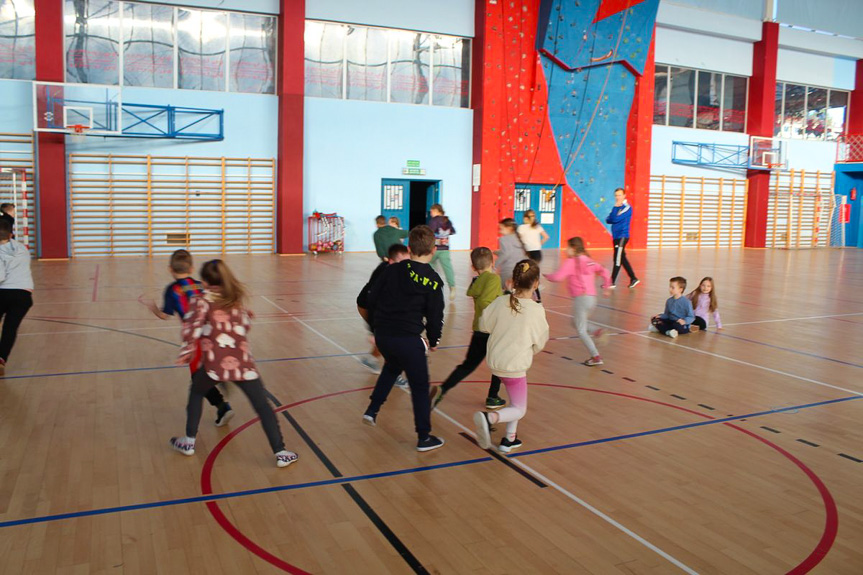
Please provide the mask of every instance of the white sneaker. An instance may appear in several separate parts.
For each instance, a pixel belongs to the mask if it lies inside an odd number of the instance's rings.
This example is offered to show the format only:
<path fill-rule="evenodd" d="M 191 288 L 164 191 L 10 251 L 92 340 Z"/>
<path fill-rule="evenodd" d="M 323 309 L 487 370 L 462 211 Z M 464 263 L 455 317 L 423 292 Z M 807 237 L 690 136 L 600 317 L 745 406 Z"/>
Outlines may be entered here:
<path fill-rule="evenodd" d="M 402 389 L 409 389 L 409 383 L 407 379 L 403 376 L 399 375 L 396 380 L 394 385 Z"/>
<path fill-rule="evenodd" d="M 672 338 L 677 338 L 678 336 L 679 335 L 677 330 L 676 329 L 672 329 L 668 331 L 664 334 Z"/>
<path fill-rule="evenodd" d="M 359 358 L 361 363 L 365 366 L 371 370 L 376 374 L 380 374 L 381 370 L 381 367 L 379 363 L 373 356 L 369 355 L 364 355 Z"/>
<path fill-rule="evenodd" d="M 449 298 L 450 301 L 454 301 L 456 297 L 456 288 L 454 287 L 450 287 Z"/>
<path fill-rule="evenodd" d="M 190 456 L 194 455 L 195 451 L 195 438 L 187 437 L 172 437 L 170 440 L 170 444 L 173 449 L 185 455 Z"/>
<path fill-rule="evenodd" d="M 277 467 L 281 468 L 286 467 L 292 463 L 298 460 L 298 455 L 292 451 L 283 450 L 275 454 Z"/>
<path fill-rule="evenodd" d="M 481 411 L 476 411 L 473 417 L 477 435 L 477 442 L 482 449 L 488 449 L 491 447 L 490 426 L 485 412 Z"/>
<path fill-rule="evenodd" d="M 648 328 L 648 331 L 653 333 L 657 333 L 660 331 L 652 324 L 650 324 Z"/>

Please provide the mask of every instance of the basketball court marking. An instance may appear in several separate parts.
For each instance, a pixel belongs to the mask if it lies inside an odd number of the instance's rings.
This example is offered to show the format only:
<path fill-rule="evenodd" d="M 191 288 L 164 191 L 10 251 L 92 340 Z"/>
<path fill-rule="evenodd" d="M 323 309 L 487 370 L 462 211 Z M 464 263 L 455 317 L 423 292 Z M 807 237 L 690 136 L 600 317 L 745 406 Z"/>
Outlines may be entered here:
<path fill-rule="evenodd" d="M 863 392 L 859 392 L 824 382 L 748 362 L 731 357 L 716 353 L 676 344 L 671 341 L 665 341 L 665 336 L 655 337 L 598 322 L 591 320 L 591 322 L 609 329 L 615 329 L 625 333 L 660 343 L 677 347 L 681 349 L 706 355 L 722 359 L 745 366 L 752 367 L 817 385 L 834 389 L 860 396 L 863 396 Z M 559 312 L 551 310 L 547 312 L 566 317 L 573 318 L 570 314 Z"/>
<path fill-rule="evenodd" d="M 519 461 L 515 461 L 516 465 L 573 501 L 651 550 L 658 554 L 690 575 L 698 575 L 695 571 L 680 561 L 588 503 L 543 475 L 529 466 Z M 330 338 L 304 322 L 299 322 L 335 347 L 346 353 L 351 352 Z M 440 415 L 471 436 L 475 437 L 474 432 L 440 410 L 434 410 Z M 260 296 L 265 300 L 285 313 L 289 313 L 283 308 L 265 296 Z M 352 356 L 356 361 L 360 361 L 358 357 Z M 406 389 L 403 393 L 409 393 Z"/>

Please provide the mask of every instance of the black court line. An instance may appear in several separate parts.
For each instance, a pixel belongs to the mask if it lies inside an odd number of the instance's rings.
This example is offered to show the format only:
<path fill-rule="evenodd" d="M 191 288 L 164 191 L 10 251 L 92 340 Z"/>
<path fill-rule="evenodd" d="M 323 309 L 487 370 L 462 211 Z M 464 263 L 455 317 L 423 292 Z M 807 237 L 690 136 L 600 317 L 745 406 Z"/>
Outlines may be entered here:
<path fill-rule="evenodd" d="M 781 432 L 775 429 L 765 426 L 759 426 L 763 429 L 777 434 L 781 433 Z"/>
<path fill-rule="evenodd" d="M 374 525 L 411 568 L 415 573 L 425 575 L 429 573 L 407 547 L 356 490 L 350 482 L 340 485 Z M 312 439 L 304 429 L 288 411 L 284 409 L 281 413 L 333 476 L 335 478 L 342 478 L 343 474 Z M 282 406 L 275 396 L 267 390 L 267 395 L 271 402 L 278 407 Z"/>
<path fill-rule="evenodd" d="M 803 439 L 799 439 L 795 440 L 806 445 L 808 445 L 812 447 L 820 447 L 820 445 Z"/>
<path fill-rule="evenodd" d="M 837 454 L 841 457 L 851 460 L 858 463 L 863 463 L 863 460 L 857 458 L 843 453 L 841 453 Z"/>
<path fill-rule="evenodd" d="M 681 396 L 676 394 L 670 394 L 672 398 L 673 397 L 680 400 L 686 400 L 686 397 Z"/>
<path fill-rule="evenodd" d="M 612 374 L 615 373 L 611 371 L 606 369 L 602 369 L 601 371 L 607 374 Z"/>
<path fill-rule="evenodd" d="M 644 386 L 646 387 L 653 390 L 660 390 L 660 388 L 649 385 Z"/>
<path fill-rule="evenodd" d="M 150 336 L 129 331 L 90 324 L 77 322 L 48 319 L 35 317 L 25 318 L 32 321 L 36 321 L 85 327 L 112 332 L 150 340 L 176 347 L 180 347 L 178 343 Z"/>
<path fill-rule="evenodd" d="M 700 404 L 699 402 L 698 406 L 712 411 L 716 409 L 706 404 Z"/>
<path fill-rule="evenodd" d="M 621 379 L 623 379 L 630 382 L 635 382 L 637 381 L 633 379 L 628 377 L 624 377 Z"/>
<path fill-rule="evenodd" d="M 502 456 L 493 449 L 485 450 L 493 457 L 521 475 L 542 489 L 548 486 L 546 484 L 523 469 L 517 466 L 510 461 L 509 458 Z M 464 432 L 460 432 L 460 435 L 478 447 L 479 446 L 475 438 Z"/>
<path fill-rule="evenodd" d="M 561 358 L 567 360 L 572 361 L 572 358 L 565 356 L 561 356 Z"/>

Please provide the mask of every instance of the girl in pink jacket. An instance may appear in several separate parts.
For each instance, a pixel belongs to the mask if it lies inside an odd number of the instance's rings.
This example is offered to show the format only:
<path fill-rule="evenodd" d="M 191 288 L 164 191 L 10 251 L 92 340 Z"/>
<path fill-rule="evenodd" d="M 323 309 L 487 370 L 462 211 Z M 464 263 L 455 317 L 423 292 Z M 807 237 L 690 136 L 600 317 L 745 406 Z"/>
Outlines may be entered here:
<path fill-rule="evenodd" d="M 568 240 L 567 259 L 556 272 L 544 276 L 549 280 L 555 282 L 566 281 L 570 294 L 573 298 L 573 321 L 579 336 L 592 356 L 583 363 L 588 366 L 602 365 L 603 361 L 588 330 L 588 319 L 596 304 L 596 287 L 595 276 L 600 275 L 603 279 L 602 287 L 604 295 L 608 295 L 608 290 L 612 284 L 609 271 L 589 257 L 581 237 L 573 237 Z"/>

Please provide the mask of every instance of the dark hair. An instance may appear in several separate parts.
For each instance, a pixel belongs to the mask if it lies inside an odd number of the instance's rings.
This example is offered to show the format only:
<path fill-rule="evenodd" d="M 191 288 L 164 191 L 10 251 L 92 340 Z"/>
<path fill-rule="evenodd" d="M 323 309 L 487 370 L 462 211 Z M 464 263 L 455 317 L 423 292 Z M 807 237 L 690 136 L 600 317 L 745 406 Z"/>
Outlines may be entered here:
<path fill-rule="evenodd" d="M 234 308 L 242 306 L 246 297 L 247 292 L 245 287 L 242 283 L 238 281 L 226 264 L 220 258 L 206 262 L 201 269 L 201 277 L 209 286 L 217 287 L 218 303 L 225 308 Z"/>
<path fill-rule="evenodd" d="M 435 246 L 435 238 L 434 233 L 428 225 L 419 225 L 410 230 L 409 237 L 409 245 L 410 251 L 413 256 L 421 257 L 432 253 Z"/>
<path fill-rule="evenodd" d="M 193 263 L 192 255 L 186 249 L 179 249 L 172 253 L 169 264 L 170 268 L 174 273 L 183 274 L 189 273 L 192 267 Z"/>
<path fill-rule="evenodd" d="M 381 225 L 386 225 L 387 220 L 386 219 L 383 215 L 380 215 L 375 218 L 376 224 Z"/>
<path fill-rule="evenodd" d="M 499 225 L 508 228 L 511 232 L 515 234 L 520 244 L 523 251 L 527 252 L 523 241 L 518 232 L 518 225 L 516 221 L 512 218 L 505 218 L 499 222 Z"/>
<path fill-rule="evenodd" d="M 9 208 L 15 208 L 15 204 L 11 203 L 4 203 L 0 204 L 0 211 L 5 212 Z"/>
<path fill-rule="evenodd" d="M 536 217 L 536 212 L 532 209 L 528 209 L 523 213 L 523 218 L 531 218 L 531 227 L 538 227 L 539 223 Z"/>
<path fill-rule="evenodd" d="M 482 270 L 490 268 L 493 263 L 493 255 L 491 250 L 486 247 L 479 247 L 472 250 L 470 254 L 471 262 L 475 270 Z"/>
<path fill-rule="evenodd" d="M 518 262 L 514 267 L 512 278 L 512 292 L 510 295 L 510 306 L 514 313 L 519 313 L 521 306 L 515 294 L 520 291 L 521 292 L 532 290 L 540 274 L 540 269 L 537 263 L 529 258 Z"/>
<path fill-rule="evenodd" d="M 429 207 L 430 212 L 432 210 L 438 211 L 441 215 L 445 215 L 445 212 L 441 204 L 437 203 L 434 204 Z"/>
<path fill-rule="evenodd" d="M 623 187 L 619 187 L 615 189 L 614 192 L 615 194 L 618 190 L 619 191 L 623 192 L 624 195 L 626 195 L 626 192 L 624 188 Z"/>
<path fill-rule="evenodd" d="M 393 260 L 398 254 L 408 254 L 409 252 L 408 247 L 403 244 L 399 243 L 395 243 L 389 247 L 388 252 L 388 259 Z"/>
<path fill-rule="evenodd" d="M 5 241 L 10 239 L 13 233 L 12 224 L 8 220 L 4 219 L 0 219 L 0 241 Z"/>
<path fill-rule="evenodd" d="M 675 276 L 675 277 L 670 278 L 669 282 L 674 283 L 681 287 L 681 289 L 685 290 L 687 285 L 687 280 L 683 277 L 679 276 Z"/>
<path fill-rule="evenodd" d="M 700 281 L 698 287 L 693 290 L 688 296 L 694 307 L 697 306 L 698 300 L 701 293 L 701 286 L 705 281 L 709 281 L 711 284 L 711 290 L 709 294 L 710 301 L 709 308 L 709 312 L 714 312 L 718 307 L 718 301 L 715 288 L 715 283 L 712 277 L 706 276 Z"/>
<path fill-rule="evenodd" d="M 569 239 L 568 242 L 568 247 L 572 248 L 575 252 L 576 256 L 581 255 L 589 255 L 584 245 L 583 239 L 577 236 Z"/>

